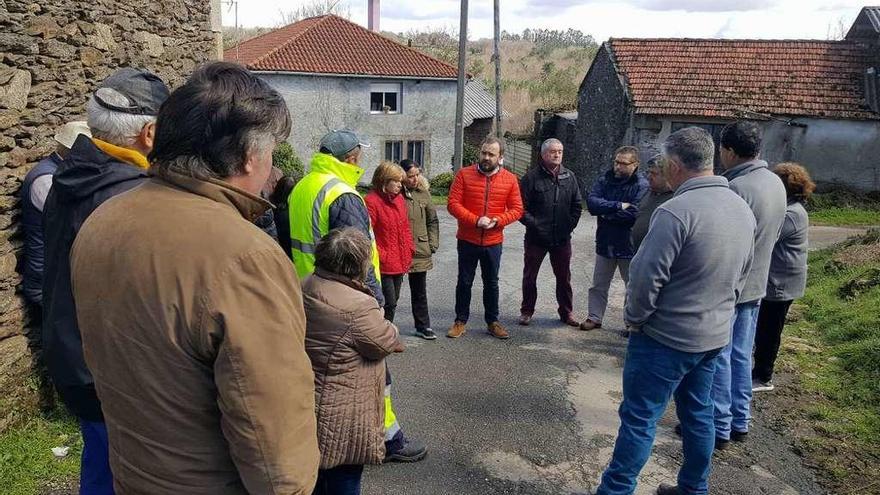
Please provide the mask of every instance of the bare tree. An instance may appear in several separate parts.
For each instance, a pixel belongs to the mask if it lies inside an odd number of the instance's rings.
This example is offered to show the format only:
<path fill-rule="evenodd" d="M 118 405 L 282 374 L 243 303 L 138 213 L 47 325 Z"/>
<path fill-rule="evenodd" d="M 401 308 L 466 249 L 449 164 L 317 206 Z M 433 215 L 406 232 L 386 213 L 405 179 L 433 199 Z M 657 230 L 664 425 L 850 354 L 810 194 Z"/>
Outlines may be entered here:
<path fill-rule="evenodd" d="M 846 16 L 840 16 L 834 21 L 828 21 L 826 39 L 833 41 L 839 41 L 844 39 L 852 23 L 852 21 Z"/>
<path fill-rule="evenodd" d="M 350 7 L 342 4 L 342 0 L 311 0 L 293 10 L 284 11 L 279 9 L 280 19 L 278 26 L 285 26 L 306 18 L 314 17 L 324 15 L 331 14 L 350 19 L 351 15 Z"/>

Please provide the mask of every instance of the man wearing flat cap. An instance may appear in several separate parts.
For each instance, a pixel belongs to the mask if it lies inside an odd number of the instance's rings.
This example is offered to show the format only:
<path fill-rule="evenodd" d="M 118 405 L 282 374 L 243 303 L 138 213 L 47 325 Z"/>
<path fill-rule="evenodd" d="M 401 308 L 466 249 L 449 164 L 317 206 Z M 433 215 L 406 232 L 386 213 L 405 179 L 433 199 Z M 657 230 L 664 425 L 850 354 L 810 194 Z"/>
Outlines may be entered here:
<path fill-rule="evenodd" d="M 145 70 L 126 68 L 117 71 L 102 82 L 87 103 L 87 123 L 93 136 L 77 135 L 67 156 L 59 165 L 43 209 L 45 260 L 42 294 L 43 308 L 42 340 L 47 367 L 62 400 L 71 412 L 79 419 L 84 443 L 80 477 L 81 493 L 96 494 L 113 494 L 113 484 L 108 458 L 107 431 L 93 378 L 83 358 L 82 341 L 71 287 L 70 266 L 70 251 L 79 230 L 94 209 L 112 197 L 134 188 L 146 179 L 149 165 L 146 156 L 152 148 L 157 113 L 169 94 L 168 88 L 159 77 Z"/>
<path fill-rule="evenodd" d="M 366 204 L 355 188 L 365 170 L 358 165 L 363 147 L 369 147 L 351 130 L 337 130 L 329 133 L 321 139 L 318 152 L 313 155 L 308 174 L 298 182 L 288 198 L 291 245 L 291 256 L 299 276 L 302 281 L 315 270 L 315 247 L 320 239 L 332 230 L 341 227 L 353 227 L 365 233 L 372 241 L 372 269 L 368 273 L 367 284 L 380 306 L 384 306 L 384 299 L 379 279 L 379 258 Z M 386 368 L 385 408 L 386 448 L 386 461 L 415 462 L 424 458 L 427 452 L 426 447 L 416 440 L 406 438 L 397 421 L 391 402 L 390 388 L 391 378 Z"/>

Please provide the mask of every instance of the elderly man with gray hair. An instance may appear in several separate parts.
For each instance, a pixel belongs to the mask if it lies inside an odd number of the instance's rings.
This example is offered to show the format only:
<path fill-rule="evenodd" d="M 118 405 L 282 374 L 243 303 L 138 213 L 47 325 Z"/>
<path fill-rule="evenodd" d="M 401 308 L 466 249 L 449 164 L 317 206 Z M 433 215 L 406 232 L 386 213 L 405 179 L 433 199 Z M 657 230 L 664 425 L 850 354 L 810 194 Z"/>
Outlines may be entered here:
<path fill-rule="evenodd" d="M 581 323 L 572 315 L 573 299 L 570 267 L 572 254 L 571 234 L 579 222 L 583 208 L 580 190 L 577 179 L 573 173 L 562 165 L 563 145 L 558 139 L 553 138 L 545 140 L 541 147 L 542 164 L 530 169 L 521 180 L 520 187 L 524 208 L 524 213 L 520 220 L 526 227 L 524 246 L 524 263 L 522 289 L 523 296 L 519 324 L 529 325 L 534 312 L 537 298 L 537 277 L 544 258 L 549 254 L 551 266 L 556 280 L 556 295 L 559 319 L 565 324 L 577 327 Z"/>
<path fill-rule="evenodd" d="M 710 135 L 703 129 L 691 127 L 673 133 L 664 143 L 665 174 L 675 195 L 653 213 L 647 235 L 631 264 L 625 315 L 625 320 L 631 331 L 623 374 L 623 401 L 619 410 L 621 423 L 612 459 L 596 492 L 600 495 L 630 495 L 635 489 L 638 475 L 650 456 L 657 425 L 671 397 L 675 399 L 677 413 L 682 425 L 683 459 L 676 486 L 661 484 L 656 493 L 660 495 L 706 494 L 715 438 L 713 405 L 711 394 L 714 371 L 721 349 L 730 341 L 730 325 L 736 301 L 745 284 L 752 260 L 756 223 L 749 206 L 729 188 L 727 179 L 713 175 L 714 144 Z"/>
<path fill-rule="evenodd" d="M 68 154 L 58 168 L 43 210 L 45 261 L 42 292 L 44 313 L 42 335 L 45 359 L 49 372 L 63 402 L 79 420 L 84 441 L 80 479 L 81 493 L 98 494 L 113 493 L 112 480 L 108 458 L 107 433 L 101 406 L 95 391 L 94 381 L 83 357 L 82 343 L 70 280 L 70 251 L 80 227 L 97 207 L 110 198 L 131 189 L 146 180 L 149 165 L 146 156 L 152 148 L 156 117 L 162 104 L 169 95 L 168 88 L 158 76 L 144 70 L 125 68 L 117 71 L 102 82 L 87 103 L 87 122 L 93 136 L 78 135 Z M 140 212 L 132 210 L 130 218 L 135 219 Z"/>

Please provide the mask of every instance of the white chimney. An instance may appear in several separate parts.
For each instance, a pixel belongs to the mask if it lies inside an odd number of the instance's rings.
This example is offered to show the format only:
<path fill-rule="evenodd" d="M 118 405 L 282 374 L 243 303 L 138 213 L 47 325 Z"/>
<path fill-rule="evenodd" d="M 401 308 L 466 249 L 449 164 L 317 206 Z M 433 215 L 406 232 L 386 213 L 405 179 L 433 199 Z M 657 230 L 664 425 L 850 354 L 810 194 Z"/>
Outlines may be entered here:
<path fill-rule="evenodd" d="M 380 31 L 380 0 L 368 0 L 368 27 L 371 31 L 378 32 Z"/>

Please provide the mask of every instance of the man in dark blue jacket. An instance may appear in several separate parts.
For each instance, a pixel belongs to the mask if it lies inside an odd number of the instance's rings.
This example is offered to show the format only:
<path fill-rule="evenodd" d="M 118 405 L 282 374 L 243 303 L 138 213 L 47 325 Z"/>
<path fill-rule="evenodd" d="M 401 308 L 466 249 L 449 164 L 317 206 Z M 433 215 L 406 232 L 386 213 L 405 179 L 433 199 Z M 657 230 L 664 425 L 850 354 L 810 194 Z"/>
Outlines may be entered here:
<path fill-rule="evenodd" d="M 47 367 L 63 402 L 79 420 L 84 443 L 81 462 L 80 493 L 92 495 L 113 494 L 113 484 L 110 469 L 106 427 L 92 376 L 85 363 L 71 285 L 70 268 L 70 251 L 80 228 L 91 213 L 105 201 L 146 181 L 149 164 L 146 157 L 152 147 L 156 114 L 170 92 L 161 79 L 148 71 L 126 68 L 119 70 L 104 80 L 87 103 L 88 122 L 93 138 L 82 135 L 77 137 L 68 155 L 59 166 L 43 210 L 43 229 L 45 244 L 45 265 L 42 291 L 43 311 L 42 339 Z M 133 220 L 139 212 L 132 212 Z"/>
<path fill-rule="evenodd" d="M 596 257 L 592 285 L 589 290 L 588 317 L 580 326 L 580 330 L 589 331 L 601 327 L 607 305 L 608 293 L 615 269 L 619 271 L 622 279 L 627 283 L 630 261 L 635 253 L 631 240 L 631 231 L 638 214 L 638 205 L 648 189 L 647 180 L 637 173 L 639 165 L 639 153 L 637 148 L 630 146 L 624 146 L 616 149 L 613 168 L 595 182 L 587 198 L 588 211 L 599 219 L 596 235 Z"/>
<path fill-rule="evenodd" d="M 20 190 L 21 210 L 21 225 L 24 241 L 24 260 L 22 272 L 22 291 L 25 298 L 32 327 L 39 329 L 42 325 L 42 292 L 44 259 L 43 214 L 45 203 L 52 186 L 53 176 L 64 158 L 68 153 L 78 135 L 83 134 L 90 137 L 90 131 L 85 121 L 73 121 L 63 125 L 54 136 L 57 146 L 55 151 L 41 161 L 29 171 L 23 180 Z M 42 340 L 37 332 L 32 332 L 37 335 L 32 340 L 34 354 L 37 360 L 37 370 L 40 380 L 40 406 L 45 412 L 54 409 L 54 393 L 42 350 Z"/>

